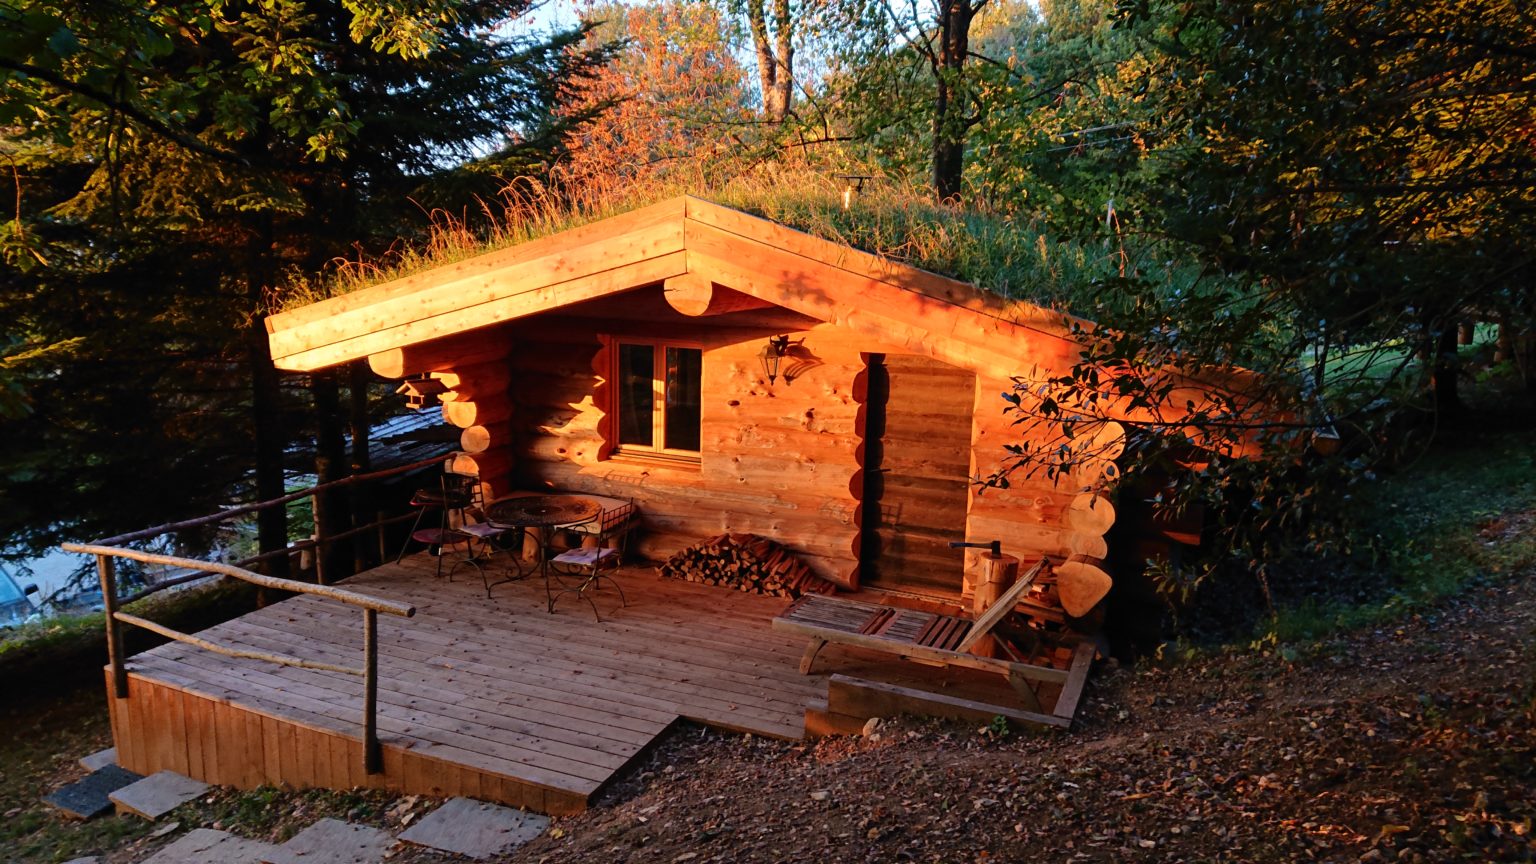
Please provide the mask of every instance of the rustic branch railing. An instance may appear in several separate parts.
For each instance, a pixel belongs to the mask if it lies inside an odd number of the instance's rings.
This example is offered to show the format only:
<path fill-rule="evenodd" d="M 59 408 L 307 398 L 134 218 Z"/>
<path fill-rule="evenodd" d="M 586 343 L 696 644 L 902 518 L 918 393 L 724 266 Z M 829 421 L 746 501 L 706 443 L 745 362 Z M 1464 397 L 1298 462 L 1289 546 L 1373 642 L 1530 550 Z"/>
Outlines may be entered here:
<path fill-rule="evenodd" d="M 123 534 L 86 544 L 63 543 L 65 551 L 95 556 L 102 590 L 109 661 L 115 698 L 127 698 L 128 684 L 122 625 L 134 626 L 224 656 L 261 660 L 290 666 L 361 676 L 364 682 L 363 735 L 365 768 L 370 775 L 382 771 L 382 755 L 377 734 L 377 617 L 380 612 L 407 618 L 415 614 L 414 606 L 376 598 L 328 585 L 323 562 L 328 545 L 372 530 L 380 533 L 381 547 L 384 527 L 413 517 L 411 513 L 385 518 L 328 536 L 320 536 L 244 559 L 234 564 L 198 560 L 128 548 L 125 544 L 231 520 L 338 488 L 407 473 L 440 464 L 452 454 L 321 484 L 271 500 L 228 509 L 218 513 Z M 363 609 L 363 666 L 352 667 L 321 663 L 287 655 L 248 650 L 174 630 L 156 622 L 122 611 L 122 607 L 164 590 L 201 579 L 211 574 L 234 578 L 265 588 L 324 597 Z M 157 583 L 125 597 L 118 597 L 115 561 L 120 558 L 192 571 Z M 315 583 L 269 576 L 244 569 L 248 565 L 310 549 L 315 550 Z"/>
<path fill-rule="evenodd" d="M 65 551 L 96 556 L 103 595 L 109 659 L 115 698 L 127 698 L 127 674 L 120 623 L 136 626 L 180 642 L 226 656 L 267 661 L 274 663 L 362 676 L 364 680 L 363 738 L 365 770 L 372 775 L 382 770 L 382 754 L 377 735 L 377 616 L 380 612 L 409 618 L 416 612 L 413 606 L 333 587 L 262 575 L 230 564 L 208 562 L 105 545 L 65 543 Z M 266 588 L 325 597 L 363 609 L 364 663 L 358 668 L 319 663 L 281 654 L 245 650 L 187 634 L 120 610 L 116 592 L 115 561 L 117 557 L 236 578 Z"/>

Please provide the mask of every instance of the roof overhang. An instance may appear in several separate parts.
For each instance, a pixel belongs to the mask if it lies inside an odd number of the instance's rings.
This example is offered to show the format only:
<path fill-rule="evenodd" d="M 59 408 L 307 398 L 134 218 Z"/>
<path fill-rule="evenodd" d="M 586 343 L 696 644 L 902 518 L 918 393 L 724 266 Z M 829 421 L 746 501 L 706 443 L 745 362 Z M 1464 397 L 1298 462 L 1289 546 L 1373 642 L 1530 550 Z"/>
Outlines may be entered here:
<path fill-rule="evenodd" d="M 685 314 L 701 317 L 767 303 L 868 335 L 873 341 L 1002 378 L 1023 373 L 1026 367 L 1062 368 L 1074 361 L 1081 348 L 1070 336 L 1071 322 L 1066 316 L 1029 303 L 1011 301 L 960 282 L 812 236 L 733 209 L 686 196 L 268 317 L 270 352 L 278 369 L 308 372 L 650 285 L 664 283 L 669 304 Z"/>

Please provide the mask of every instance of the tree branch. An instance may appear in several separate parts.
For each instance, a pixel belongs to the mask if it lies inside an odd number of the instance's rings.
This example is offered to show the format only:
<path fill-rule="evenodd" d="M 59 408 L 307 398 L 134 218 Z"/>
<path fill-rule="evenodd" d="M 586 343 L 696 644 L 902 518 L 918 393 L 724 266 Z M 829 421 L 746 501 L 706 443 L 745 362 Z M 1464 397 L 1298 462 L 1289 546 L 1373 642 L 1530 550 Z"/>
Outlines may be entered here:
<path fill-rule="evenodd" d="M 60 74 L 36 65 L 0 57 L 0 69 L 8 69 L 42 81 L 71 94 L 84 97 L 132 118 L 151 131 L 191 151 L 222 161 L 248 168 L 249 162 L 238 154 L 210 146 L 174 128 L 128 101 L 72 81 Z"/>

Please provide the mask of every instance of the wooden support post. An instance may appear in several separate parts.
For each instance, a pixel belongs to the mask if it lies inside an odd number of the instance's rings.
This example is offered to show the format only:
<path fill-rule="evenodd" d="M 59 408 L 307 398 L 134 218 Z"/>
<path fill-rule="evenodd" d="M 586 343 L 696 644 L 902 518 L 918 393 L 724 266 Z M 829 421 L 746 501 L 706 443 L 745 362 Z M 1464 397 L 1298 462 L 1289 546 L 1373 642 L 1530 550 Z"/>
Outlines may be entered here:
<path fill-rule="evenodd" d="M 329 514 L 324 512 L 328 505 L 322 502 L 322 496 L 318 494 L 310 495 L 314 529 L 315 545 L 313 552 L 314 558 L 315 581 L 318 585 L 327 585 L 327 539 L 325 533 L 325 526 L 329 519 Z"/>
<path fill-rule="evenodd" d="M 377 612 L 372 609 L 364 609 L 365 660 L 364 665 L 364 738 L 363 743 L 365 772 L 370 775 L 382 773 L 382 753 L 377 730 L 377 679 L 378 675 L 377 650 Z"/>
<path fill-rule="evenodd" d="M 387 561 L 390 554 L 387 541 L 387 534 L 384 523 L 387 517 L 385 510 L 374 510 L 375 531 L 378 556 L 379 561 Z"/>
<path fill-rule="evenodd" d="M 1009 555 L 993 555 L 988 551 L 979 556 L 978 569 L 973 598 L 973 619 L 981 617 L 1016 580 L 1020 559 Z M 989 635 L 981 638 L 971 647 L 971 653 L 977 656 L 988 657 L 998 656 L 995 638 Z"/>
<path fill-rule="evenodd" d="M 127 679 L 121 626 L 115 616 L 118 609 L 114 559 L 106 555 L 96 554 L 98 573 L 102 590 L 108 652 L 115 698 L 122 699 L 128 696 Z"/>
<path fill-rule="evenodd" d="M 812 637 L 802 657 L 799 669 L 802 674 L 806 675 L 810 674 L 812 668 L 815 660 L 821 649 L 827 644 L 826 640 Z"/>

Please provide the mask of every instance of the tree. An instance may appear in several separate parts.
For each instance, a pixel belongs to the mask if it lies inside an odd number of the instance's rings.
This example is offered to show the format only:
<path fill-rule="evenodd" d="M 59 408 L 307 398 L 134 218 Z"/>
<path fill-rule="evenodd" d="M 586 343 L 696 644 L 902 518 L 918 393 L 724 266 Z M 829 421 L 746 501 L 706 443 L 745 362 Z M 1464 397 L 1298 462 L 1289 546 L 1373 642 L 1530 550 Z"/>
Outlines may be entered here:
<path fill-rule="evenodd" d="M 573 137 L 563 171 L 576 187 L 605 190 L 661 181 L 678 172 L 708 172 L 738 146 L 749 115 L 743 72 L 735 59 L 728 23 L 712 4 L 670 0 L 641 6 L 601 5 L 588 10 L 588 45 L 624 44 L 622 52 L 600 73 L 585 81 L 567 110 L 574 114 L 602 114 Z"/>
<path fill-rule="evenodd" d="M 795 28 L 789 0 L 773 0 L 771 34 L 765 8 L 765 0 L 744 0 L 756 59 L 763 113 L 769 120 L 780 122 L 785 120 L 792 108 L 795 84 L 794 73 Z"/>
<path fill-rule="evenodd" d="M 608 57 L 604 46 L 578 49 L 584 30 L 540 40 L 503 36 L 503 23 L 529 7 L 525 0 L 412 4 L 289 0 L 253 6 L 183 2 L 141 7 L 31 1 L 0 9 L 7 25 L 0 37 L 0 120 L 28 147 L 29 173 L 17 175 L 23 201 L 41 208 L 19 212 L 4 240 L 19 289 L 1 301 L 24 341 L 43 345 L 83 336 L 97 361 L 124 344 L 136 345 L 135 368 L 165 365 L 166 358 L 205 363 L 220 383 L 241 372 L 249 383 L 247 440 L 254 439 L 255 497 L 272 498 L 283 493 L 283 455 L 290 437 L 289 408 L 267 354 L 262 316 L 289 271 L 311 273 L 355 244 L 380 246 L 407 227 L 411 192 L 450 196 L 491 186 L 499 172 L 536 170 L 589 115 L 556 111 L 555 105 Z M 74 421 L 102 465 L 116 465 L 146 488 L 154 475 L 109 443 L 115 417 L 84 411 Z M 50 311 L 76 297 L 82 282 L 95 288 L 92 303 L 134 312 L 116 322 L 57 317 Z M 199 401 L 182 368 L 160 382 L 159 401 Z M 261 524 L 262 547 L 274 550 L 287 542 L 281 511 L 273 510 Z M 25 526 L 36 536 L 70 531 L 76 510 Z M 40 370 L 29 386 L 45 387 L 71 380 L 72 369 Z M 82 489 L 63 466 L 51 475 L 54 489 Z M 144 521 L 148 512 L 123 508 L 117 517 Z M 31 422 L 44 426 L 58 418 L 38 415 Z M 11 452 L 13 464 L 36 456 Z M 175 261 L 156 282 L 154 270 Z"/>
<path fill-rule="evenodd" d="M 1049 381 L 1020 380 L 1013 407 L 1020 422 L 1056 429 L 1056 445 L 1018 450 L 1017 469 L 1068 474 L 1094 429 L 1123 412 L 1143 493 L 1171 509 L 1203 501 L 1222 535 L 1208 564 L 1232 563 L 1261 577 L 1299 552 L 1348 548 L 1351 485 L 1364 481 L 1401 434 L 1404 417 L 1453 405 L 1445 343 L 1467 315 L 1529 323 L 1533 318 L 1532 268 L 1536 255 L 1527 227 L 1536 196 L 1536 56 L 1525 48 L 1536 35 L 1536 19 L 1500 0 L 1387 7 L 1364 1 L 1249 3 L 1122 3 L 1117 22 L 1147 61 L 1143 105 L 1120 121 L 1142 150 L 1133 196 L 1142 204 L 1115 237 L 1131 265 L 1099 284 L 1101 328 L 1082 334 L 1083 359 L 1071 373 Z M 1170 365 L 1200 371 L 1201 385 L 1156 371 Z"/>

